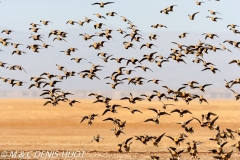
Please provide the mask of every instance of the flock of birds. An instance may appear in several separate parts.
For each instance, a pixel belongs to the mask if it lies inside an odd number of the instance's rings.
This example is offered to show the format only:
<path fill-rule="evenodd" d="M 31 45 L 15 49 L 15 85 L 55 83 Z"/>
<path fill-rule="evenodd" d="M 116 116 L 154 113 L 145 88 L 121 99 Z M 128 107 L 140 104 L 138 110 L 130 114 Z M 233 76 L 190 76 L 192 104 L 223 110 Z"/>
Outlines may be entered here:
<path fill-rule="evenodd" d="M 115 57 L 104 52 L 99 52 L 97 55 L 106 63 L 110 60 L 120 64 L 125 61 L 124 65 L 103 79 L 109 79 L 113 82 L 107 82 L 113 90 L 118 86 L 122 85 L 126 82 L 133 85 L 143 85 L 143 83 L 153 83 L 158 84 L 163 80 L 155 79 L 148 79 L 141 77 L 125 78 L 121 79 L 120 76 L 129 75 L 141 68 L 144 72 L 153 71 L 149 67 L 142 65 L 143 62 L 154 63 L 161 68 L 164 63 L 168 62 L 186 63 L 184 59 L 190 54 L 196 55 L 196 58 L 191 62 L 204 65 L 202 71 L 210 70 L 214 74 L 221 72 L 214 64 L 203 59 L 204 55 L 211 51 L 215 52 L 219 50 L 231 52 L 225 45 L 216 46 L 203 42 L 199 40 L 198 44 L 193 44 L 188 46 L 175 42 L 171 43 L 176 44 L 176 48 L 171 48 L 171 54 L 167 57 L 162 56 L 157 52 L 153 52 L 143 55 L 142 59 L 137 59 L 133 58 L 129 59 L 122 57 Z M 157 148 L 162 138 L 170 138 L 176 146 L 167 148 L 171 156 L 170 160 L 180 159 L 181 155 L 185 150 L 179 150 L 178 147 L 185 141 L 188 136 L 186 133 L 193 134 L 194 128 L 187 126 L 193 121 L 197 121 L 202 129 L 206 127 L 212 130 L 216 130 L 216 135 L 208 140 L 216 142 L 217 146 L 208 152 L 212 152 L 215 159 L 227 160 L 231 158 L 234 150 L 227 152 L 223 147 L 229 142 L 226 140 L 235 140 L 235 134 L 240 135 L 240 128 L 234 130 L 227 128 L 221 131 L 217 121 L 219 117 L 216 113 L 210 112 L 201 115 L 201 118 L 192 117 L 188 121 L 176 123 L 187 132 L 173 138 L 165 133 L 155 136 L 150 136 L 145 134 L 127 138 L 123 143 L 117 144 L 117 150 L 121 153 L 130 151 L 133 138 L 145 145 L 151 142 Z M 128 100 L 130 104 L 135 104 L 139 101 L 147 100 L 151 102 L 154 97 L 158 99 L 162 105 L 164 111 L 154 108 L 146 108 L 149 110 L 155 112 L 155 117 L 146 119 L 144 122 L 159 124 L 159 118 L 162 116 L 167 116 L 178 113 L 181 118 L 187 114 L 191 115 L 193 113 L 189 110 L 177 108 L 169 112 L 171 113 L 166 112 L 166 106 L 175 104 L 165 104 L 162 99 L 177 101 L 181 98 L 188 105 L 192 100 L 197 99 L 201 105 L 202 102 L 209 103 L 202 95 L 192 94 L 183 90 L 186 88 L 197 89 L 205 93 L 205 89 L 214 84 L 202 84 L 196 81 L 191 81 L 174 90 L 167 86 L 161 86 L 166 89 L 166 94 L 154 89 L 151 95 L 141 94 L 140 96 L 134 97 L 131 92 L 129 97 L 122 97 L 121 100 Z M 88 78 L 91 80 L 95 78 L 100 80 L 97 73 L 104 70 L 104 66 L 89 62 L 92 66 L 88 70 L 84 70 L 77 73 L 74 71 L 69 71 L 63 66 L 56 64 L 57 69 L 62 71 L 63 75 L 56 75 L 46 72 L 36 77 L 30 77 L 30 80 L 35 82 L 28 87 L 28 89 L 35 87 L 40 89 L 49 86 L 49 89 L 44 89 L 40 96 L 49 96 L 43 98 L 47 100 L 43 105 L 51 104 L 55 106 L 62 102 L 66 102 L 72 106 L 80 101 L 70 99 L 66 96 L 73 95 L 71 92 L 63 92 L 60 88 L 56 88 L 56 85 L 69 78 L 78 74 L 83 78 Z M 86 17 L 84 21 L 79 21 L 69 20 L 65 23 L 72 25 L 78 24 L 81 26 L 91 23 L 95 23 L 93 28 L 98 29 L 104 32 L 98 32 L 92 35 L 87 33 L 83 34 L 78 34 L 86 41 L 93 40 L 93 37 L 101 37 L 106 40 L 92 43 L 89 47 L 98 50 L 102 49 L 107 41 L 113 39 L 111 33 L 115 31 L 107 28 L 106 24 L 102 23 L 98 23 L 94 20 Z M 123 21 L 129 25 L 130 33 L 120 28 L 116 31 L 124 36 L 124 38 L 130 37 L 130 41 L 124 41 L 123 46 L 126 50 L 130 48 L 136 48 L 134 43 L 140 43 L 143 38 L 139 29 L 130 20 L 121 15 Z M 143 114 L 143 112 L 137 109 L 110 103 L 112 99 L 96 93 L 91 93 L 87 96 L 93 96 L 96 100 L 92 103 L 102 103 L 106 106 L 103 111 L 102 116 L 110 113 L 108 112 L 117 113 L 117 108 L 123 108 L 128 110 L 133 114 Z M 43 24 L 31 23 L 29 29 L 33 32 L 29 38 L 42 43 L 42 45 L 38 44 L 27 45 L 27 48 L 33 52 L 39 53 L 39 49 L 47 49 L 54 46 L 43 43 L 43 35 L 37 34 L 41 25 L 47 26 L 53 22 L 41 20 L 39 21 Z M 124 129 L 127 121 L 123 121 L 117 118 L 109 117 L 102 121 L 112 121 L 117 127 L 111 130 L 117 138 L 124 133 Z M 187 142 L 187 152 L 194 158 L 201 159 L 198 156 L 198 147 L 202 142 L 193 140 L 192 142 Z M 21 55 L 27 53 L 17 48 L 24 44 L 10 42 L 11 38 L 0 38 L 0 42 L 4 46 L 12 45 L 15 50 L 11 53 Z M 66 38 L 68 33 L 58 30 L 53 30 L 49 33 L 48 38 L 54 35 L 53 41 L 57 40 L 67 42 Z M 236 100 L 240 99 L 240 94 L 233 90 L 233 86 L 240 83 L 240 77 L 234 80 L 226 81 L 225 87 L 234 93 Z M 140 49 L 145 48 L 153 48 L 158 46 L 153 43 L 159 36 L 151 33 L 148 37 L 151 43 L 145 43 L 141 45 Z M 0 66 L 9 70 L 19 70 L 27 73 L 25 69 L 19 65 L 10 65 L 6 62 L 0 61 Z M 0 77 L 2 81 L 8 83 L 13 86 L 23 86 L 24 81 L 4 77 Z M 83 117 L 81 123 L 87 120 L 89 125 L 93 125 L 94 119 L 100 115 L 94 113 Z M 223 19 L 219 17 L 212 17 L 217 14 L 222 15 L 218 12 L 208 10 L 211 15 L 206 17 L 215 22 Z M 173 5 L 159 11 L 162 14 L 170 15 L 177 5 Z M 222 42 L 231 45 L 236 48 L 240 49 L 240 42 L 232 40 L 226 40 Z M 239 25 L 233 24 L 227 26 L 235 35 L 240 33 L 236 28 Z M 60 51 L 68 56 L 79 49 L 72 47 L 64 51 Z M 218 38 L 218 34 L 208 33 L 203 33 L 206 39 L 208 38 L 213 39 Z M 94 3 L 91 5 L 98 5 L 102 8 L 116 2 Z M 103 137 L 98 134 L 92 137 L 92 141 L 100 142 Z M 188 15 L 190 20 L 195 20 L 200 12 Z M 154 24 L 150 26 L 155 29 L 163 27 L 167 28 L 167 26 L 160 24 Z M 70 59 L 80 64 L 84 58 L 76 57 Z M 240 140 L 231 146 L 240 151 Z M 105 15 L 104 16 L 99 13 L 95 13 L 96 19 L 106 19 Z M 228 63 L 230 64 L 236 63 L 240 67 L 240 60 L 234 59 Z M 117 16 L 117 12 L 107 12 L 106 16 Z M 186 38 L 188 33 L 185 32 L 179 35 L 179 39 Z M 9 35 L 14 31 L 7 29 L 1 32 Z M 135 65 L 135 70 L 127 69 L 129 64 Z M 160 156 L 150 156 L 154 160 L 160 159 Z M 196 5 L 201 5 L 205 2 L 196 1 Z"/>

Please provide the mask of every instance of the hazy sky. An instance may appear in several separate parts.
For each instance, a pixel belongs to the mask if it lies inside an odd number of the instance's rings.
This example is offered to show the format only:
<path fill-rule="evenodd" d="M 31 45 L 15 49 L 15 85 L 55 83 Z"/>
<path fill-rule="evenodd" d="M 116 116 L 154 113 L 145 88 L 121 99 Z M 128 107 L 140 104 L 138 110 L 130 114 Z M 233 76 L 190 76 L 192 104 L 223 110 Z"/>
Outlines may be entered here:
<path fill-rule="evenodd" d="M 11 45 L 6 47 L 0 44 L 0 49 L 4 50 L 0 55 L 0 61 L 9 63 L 11 65 L 19 64 L 26 69 L 27 74 L 21 71 L 10 71 L 0 67 L 0 76 L 18 79 L 27 82 L 23 87 L 12 87 L 6 83 L 0 82 L 0 88 L 3 90 L 27 89 L 31 83 L 29 80 L 31 76 L 38 76 L 45 71 L 55 74 L 63 75 L 63 72 L 57 70 L 56 64 L 64 65 L 68 70 L 79 72 L 86 69 L 90 69 L 89 61 L 105 66 L 102 72 L 96 73 L 101 79 L 101 81 L 97 80 L 82 79 L 78 75 L 65 80 L 57 86 L 67 89 L 100 90 L 111 90 L 111 86 L 104 84 L 112 81 L 103 79 L 121 66 L 125 66 L 125 61 L 120 65 L 112 61 L 105 63 L 96 55 L 100 51 L 87 47 L 93 43 L 93 40 L 85 41 L 78 35 L 81 33 L 93 34 L 102 30 L 98 29 L 96 30 L 92 27 L 96 22 L 91 22 L 83 26 L 66 24 L 67 20 L 84 21 L 85 16 L 107 25 L 102 27 L 115 30 L 112 34 L 114 40 L 109 40 L 101 50 L 113 55 L 113 57 L 122 57 L 129 58 L 134 57 L 141 59 L 144 54 L 148 54 L 155 51 L 166 57 L 171 53 L 170 48 L 177 48 L 177 46 L 171 43 L 173 41 L 188 45 L 192 45 L 197 44 L 199 39 L 206 43 L 220 47 L 219 43 L 227 39 L 240 41 L 240 34 L 235 34 L 226 27 L 231 23 L 240 25 L 239 20 L 239 10 L 240 4 L 238 0 L 205 1 L 201 6 L 196 5 L 195 0 L 153 0 L 149 1 L 137 0 L 120 0 L 101 8 L 97 5 L 90 5 L 97 1 L 89 0 L 63 0 L 43 0 L 39 1 L 33 0 L 1 0 L 0 7 L 0 30 L 7 29 L 11 29 L 15 32 L 9 35 L 1 33 L 0 38 L 11 38 L 10 42 L 17 42 L 25 45 L 18 48 L 29 53 L 21 56 L 11 54 L 14 49 Z M 194 55 L 189 55 L 185 58 L 186 64 L 178 63 L 172 60 L 168 63 L 163 64 L 163 68 L 158 68 L 155 63 L 143 62 L 142 64 L 151 68 L 154 72 L 145 72 L 140 69 L 136 69 L 137 72 L 127 76 L 123 76 L 120 78 L 129 77 L 142 76 L 148 79 L 156 78 L 164 81 L 159 85 L 149 83 L 142 86 L 127 85 L 127 82 L 123 85 L 116 86 L 117 90 L 148 90 L 150 91 L 154 89 L 163 90 L 162 85 L 167 85 L 176 89 L 183 84 L 193 80 L 198 81 L 202 84 L 207 83 L 215 83 L 210 88 L 220 88 L 224 89 L 224 79 L 230 80 L 239 77 L 239 67 L 235 64 L 227 65 L 233 59 L 239 59 L 239 50 L 225 43 L 228 48 L 232 50 L 232 53 L 220 51 L 215 52 L 209 51 L 209 55 L 204 55 L 204 60 L 214 63 L 223 73 L 214 74 L 209 71 L 200 72 L 204 67 L 200 64 L 193 64 Z M 133 22 L 141 32 L 144 39 L 140 43 L 133 42 L 137 49 L 124 49 L 122 41 L 130 41 L 130 38 L 123 38 L 124 35 L 119 34 L 116 29 L 121 28 L 129 34 L 128 24 L 122 21 L 120 16 L 124 16 Z M 45 43 L 53 45 L 54 47 L 40 50 L 40 53 L 34 53 L 30 50 L 26 49 L 26 46 L 32 44 L 41 44 L 41 42 L 34 41 L 28 37 L 33 33 L 29 30 L 31 22 L 40 24 L 40 20 L 48 20 L 52 22 L 47 26 L 41 25 L 38 34 L 43 34 Z M 67 42 L 53 41 L 54 36 L 48 37 L 48 33 L 54 29 L 60 30 L 68 32 Z M 157 33 L 160 37 L 155 41 L 151 41 L 159 48 L 147 49 L 138 50 L 142 44 L 150 41 L 148 37 L 150 33 Z M 211 16 L 208 10 L 216 11 L 222 13 L 215 16 L 223 18 L 217 22 L 213 22 L 205 16 Z M 67 56 L 59 51 L 65 50 L 70 47 L 75 47 L 80 50 L 70 56 Z M 173 12 L 168 15 L 160 14 L 161 10 L 171 5 L 176 5 Z M 212 40 L 204 40 L 202 33 L 216 33 L 219 37 Z M 74 57 L 80 57 L 88 59 L 78 64 L 69 60 Z M 158 23 L 165 24 L 168 28 L 162 28 L 154 29 L 149 26 Z M 188 14 L 192 14 L 199 11 L 193 22 L 188 18 Z M 178 35 L 184 32 L 191 33 L 184 39 L 179 39 Z M 111 17 L 106 16 L 106 13 L 111 11 L 117 12 L 118 15 Z M 107 18 L 107 20 L 97 18 L 93 13 L 99 13 Z M 105 38 L 94 37 L 95 41 L 106 40 Z M 130 64 L 126 69 L 134 69 L 135 66 Z"/>
<path fill-rule="evenodd" d="M 40 19 L 53 21 L 52 25 L 48 25 L 48 29 L 56 28 L 63 29 L 71 29 L 74 27 L 70 25 L 64 25 L 68 19 L 77 20 L 84 20 L 84 16 L 97 19 L 93 14 L 98 12 L 103 15 L 108 12 L 113 11 L 117 12 L 118 16 L 114 17 L 109 17 L 107 21 L 102 19 L 97 21 L 103 22 L 117 28 L 123 26 L 120 16 L 125 16 L 135 24 L 143 31 L 152 31 L 151 24 L 160 23 L 164 24 L 169 27 L 168 31 L 186 31 L 205 32 L 206 30 L 210 32 L 215 31 L 226 31 L 225 25 L 232 23 L 238 23 L 239 15 L 236 15 L 240 5 L 239 0 L 222 0 L 218 2 L 213 0 L 209 1 L 205 0 L 201 6 L 197 6 L 194 0 L 186 0 L 182 1 L 176 0 L 153 0 L 149 1 L 141 0 L 126 0 L 112 1 L 116 4 L 110 4 L 103 8 L 101 8 L 97 5 L 90 5 L 97 1 L 91 0 L 72 0 L 68 1 L 62 0 L 43 0 L 39 1 L 35 0 L 24 0 L 20 1 L 16 0 L 1 0 L 0 11 L 1 29 L 9 28 L 20 31 L 25 31 L 29 27 L 29 23 L 32 22 L 38 23 Z M 216 15 L 224 19 L 216 23 L 210 23 L 210 19 L 205 19 L 209 14 L 208 10 L 216 11 L 221 13 L 221 15 Z M 160 10 L 161 10 L 171 5 L 178 5 L 174 7 L 174 12 L 168 15 L 160 14 Z M 192 14 L 198 11 L 200 14 L 196 15 L 196 21 L 189 21 L 187 14 Z M 75 29 L 78 26 L 74 26 Z"/>

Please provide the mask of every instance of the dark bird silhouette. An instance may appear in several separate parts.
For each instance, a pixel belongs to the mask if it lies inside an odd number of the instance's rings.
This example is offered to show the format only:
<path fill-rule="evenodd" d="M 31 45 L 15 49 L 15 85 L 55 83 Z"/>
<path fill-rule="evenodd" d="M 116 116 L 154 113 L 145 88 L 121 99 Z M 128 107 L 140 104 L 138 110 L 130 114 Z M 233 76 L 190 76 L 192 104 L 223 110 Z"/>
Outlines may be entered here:
<path fill-rule="evenodd" d="M 152 46 L 154 46 L 158 48 L 157 46 L 151 43 L 145 43 L 147 44 L 143 44 L 140 48 L 141 50 L 144 46 L 151 49 Z"/>
<path fill-rule="evenodd" d="M 154 111 L 157 115 L 158 118 L 163 115 L 167 115 L 171 116 L 169 113 L 165 112 L 161 112 L 161 111 L 154 108 L 148 108 L 148 110 Z"/>
<path fill-rule="evenodd" d="M 189 110 L 179 109 L 175 109 L 173 110 L 169 113 L 174 113 L 175 112 L 179 113 L 179 116 L 182 117 L 183 117 L 183 115 L 188 113 L 191 114 L 192 114 Z"/>
<path fill-rule="evenodd" d="M 128 138 L 126 141 L 123 142 L 123 146 L 126 152 L 129 152 L 130 150 L 130 145 L 133 143 L 129 141 L 131 141 L 133 137 Z"/>
<path fill-rule="evenodd" d="M 185 126 L 190 123 L 193 119 L 193 118 L 189 120 L 188 120 L 185 122 L 177 122 L 177 124 L 181 124 L 182 129 L 183 128 L 187 127 Z"/>
<path fill-rule="evenodd" d="M 215 74 L 216 72 L 217 71 L 222 72 L 217 68 L 212 67 L 214 66 L 209 66 L 211 67 L 207 67 L 202 70 L 203 71 L 208 70 L 213 71 L 211 72 Z"/>
<path fill-rule="evenodd" d="M 125 108 L 128 109 L 133 115 L 136 111 L 137 112 L 144 114 L 139 110 L 128 107 L 123 107 L 121 108 Z"/>
<path fill-rule="evenodd" d="M 177 146 L 180 145 L 180 142 L 184 141 L 184 138 L 176 137 L 174 138 L 170 136 L 164 135 L 167 137 L 171 139 Z"/>
<path fill-rule="evenodd" d="M 203 92 L 205 92 L 205 89 L 204 88 L 213 84 L 206 84 L 202 86 L 201 85 L 199 86 L 193 86 L 193 88 L 198 88 Z"/>
<path fill-rule="evenodd" d="M 112 124 L 117 124 L 119 120 L 120 121 L 122 120 L 115 118 L 113 118 L 110 117 L 103 120 L 104 121 L 112 121 L 114 123 Z"/>
<path fill-rule="evenodd" d="M 92 119 L 93 121 L 95 117 L 98 117 L 98 114 L 90 114 L 90 115 L 82 117 L 82 120 L 79 122 L 81 123 L 85 120 L 89 120 L 88 123 L 88 125 L 92 125 Z"/>
<path fill-rule="evenodd" d="M 102 114 L 102 116 L 108 112 L 117 113 L 116 107 L 121 107 L 121 105 L 119 105 L 113 104 L 115 105 L 111 105 L 107 108 L 105 110 Z"/>
<path fill-rule="evenodd" d="M 110 130 L 113 132 L 114 132 L 115 136 L 117 137 L 121 134 L 125 134 L 121 129 L 117 129 L 115 128 Z"/>
<path fill-rule="evenodd" d="M 99 5 L 101 7 L 99 8 L 104 8 L 105 5 L 114 3 L 116 2 L 104 2 L 106 3 L 102 2 L 97 2 L 92 4 L 93 5 Z"/>
<path fill-rule="evenodd" d="M 147 119 L 143 122 L 147 122 L 151 121 L 158 125 L 159 124 L 159 120 L 158 117 L 154 117 L 152 118 Z"/>
<path fill-rule="evenodd" d="M 197 12 L 191 15 L 188 14 L 190 20 L 194 20 L 194 19 L 197 13 L 198 14 L 200 12 Z"/>
<path fill-rule="evenodd" d="M 133 99 L 132 93 L 130 93 L 130 97 L 124 97 L 119 100 L 125 100 L 125 99 L 129 100 L 129 102 L 134 104 L 137 102 L 135 101 L 140 101 L 145 100 L 139 97 L 134 97 Z"/>
<path fill-rule="evenodd" d="M 155 139 L 153 141 L 153 145 L 156 147 L 158 147 L 158 145 L 165 134 L 164 132 L 163 134 L 159 136 Z"/>

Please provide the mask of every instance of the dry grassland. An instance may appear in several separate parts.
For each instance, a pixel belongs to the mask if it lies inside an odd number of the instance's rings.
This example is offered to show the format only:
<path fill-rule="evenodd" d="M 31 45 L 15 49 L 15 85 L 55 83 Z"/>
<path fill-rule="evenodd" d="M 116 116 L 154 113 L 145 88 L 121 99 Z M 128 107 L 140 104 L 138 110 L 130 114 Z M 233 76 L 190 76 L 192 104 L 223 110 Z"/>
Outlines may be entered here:
<path fill-rule="evenodd" d="M 49 105 L 43 106 L 45 100 L 39 99 L 1 99 L 0 106 L 0 124 L 1 126 L 0 151 L 8 150 L 7 151 L 15 150 L 19 151 L 42 150 L 77 151 L 75 150 L 86 151 L 84 157 L 79 159 L 94 159 L 98 160 L 113 159 L 127 159 L 146 160 L 151 159 L 149 155 L 157 155 L 164 159 L 170 156 L 167 152 L 167 147 L 176 145 L 170 139 L 163 137 L 158 148 L 154 147 L 150 141 L 147 146 L 134 139 L 130 152 L 121 154 L 117 152 L 116 145 L 123 142 L 128 138 L 133 136 L 146 134 L 156 136 L 164 133 L 171 136 L 177 136 L 184 131 L 176 122 L 184 121 L 190 119 L 192 116 L 200 118 L 202 113 L 206 113 L 211 111 L 219 115 L 217 122 L 221 129 L 229 128 L 234 130 L 240 127 L 239 120 L 240 114 L 239 109 L 240 107 L 239 102 L 232 100 L 209 100 L 209 104 L 199 104 L 196 100 L 187 105 L 181 101 L 177 103 L 170 101 L 163 101 L 166 103 L 172 103 L 177 106 L 168 106 L 165 111 L 168 112 L 176 108 L 189 109 L 194 115 L 186 115 L 181 119 L 177 113 L 174 113 L 170 116 L 164 116 L 160 117 L 160 124 L 157 125 L 151 122 L 142 122 L 147 119 L 155 116 L 154 112 L 147 110 L 147 108 L 152 107 L 163 110 L 161 102 L 157 101 L 149 102 L 145 100 L 132 105 L 128 101 L 112 100 L 110 104 L 120 104 L 123 106 L 135 107 L 144 113 L 137 113 L 133 115 L 127 110 L 123 108 L 117 108 L 118 113 L 114 114 L 109 112 L 102 116 L 105 106 L 100 103 L 92 104 L 93 100 L 80 100 L 81 104 L 75 104 L 72 108 L 65 103 L 61 103 L 56 107 Z M 188 134 L 189 138 L 185 142 L 181 144 L 180 148 L 184 149 L 187 141 L 198 140 L 204 142 L 198 149 L 200 159 L 212 159 L 212 154 L 209 154 L 208 150 L 215 147 L 217 143 L 207 140 L 217 132 L 206 128 L 202 131 L 197 121 L 193 120 L 190 124 L 194 129 L 194 134 Z M 103 122 L 102 120 L 108 117 L 115 117 L 127 121 L 126 128 L 124 129 L 125 135 L 120 135 L 117 139 L 110 129 L 116 126 L 110 121 Z M 99 114 L 101 117 L 96 117 L 91 127 L 87 125 L 87 121 L 80 123 L 81 117 L 93 113 Z M 92 135 L 100 134 L 104 139 L 99 143 L 95 142 L 91 143 Z M 230 146 L 239 140 L 240 137 L 235 134 L 237 140 L 227 140 L 229 141 L 225 148 L 228 152 L 232 149 Z M 181 159 L 190 159 L 188 153 L 184 153 Z M 240 159 L 236 150 L 232 159 Z"/>

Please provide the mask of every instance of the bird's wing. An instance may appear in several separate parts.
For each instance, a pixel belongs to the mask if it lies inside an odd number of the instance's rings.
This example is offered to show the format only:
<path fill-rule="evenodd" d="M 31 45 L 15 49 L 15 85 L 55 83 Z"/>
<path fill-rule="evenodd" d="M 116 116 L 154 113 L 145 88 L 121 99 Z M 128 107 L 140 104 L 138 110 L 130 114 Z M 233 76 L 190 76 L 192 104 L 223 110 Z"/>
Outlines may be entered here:
<path fill-rule="evenodd" d="M 177 112 L 180 113 L 180 110 L 178 109 L 174 109 L 174 110 L 169 113 Z"/>
<path fill-rule="evenodd" d="M 169 89 L 167 86 L 161 86 L 164 88 Z"/>
<path fill-rule="evenodd" d="M 114 3 L 116 2 L 107 2 L 105 3 L 104 4 L 104 5 Z"/>
<path fill-rule="evenodd" d="M 100 5 L 100 3 L 94 3 L 90 5 L 96 5 L 96 4 Z"/>
<path fill-rule="evenodd" d="M 131 138 L 128 138 L 125 142 L 126 145 L 133 137 L 129 137 Z"/>
<path fill-rule="evenodd" d="M 45 92 L 40 95 L 41 96 L 42 96 L 50 93 L 46 92 Z"/>
<path fill-rule="evenodd" d="M 200 12 L 197 12 L 192 15 L 194 18 L 196 14 Z"/>
<path fill-rule="evenodd" d="M 184 150 L 183 150 L 181 150 L 177 152 L 179 156 L 183 151 L 184 153 Z M 182 138 L 181 142 L 183 140 Z"/>
<path fill-rule="evenodd" d="M 31 84 L 28 89 L 29 89 L 32 87 L 36 85 L 32 84 Z"/>
<path fill-rule="evenodd" d="M 157 143 L 159 143 L 164 135 L 166 134 L 164 132 L 163 134 L 159 136 L 156 140 Z"/>
<path fill-rule="evenodd" d="M 133 112 L 138 112 L 142 113 L 142 112 L 136 109 L 134 109 Z"/>
<path fill-rule="evenodd" d="M 212 85 L 213 84 L 206 84 L 201 87 L 205 88 L 204 87 Z"/>
<path fill-rule="evenodd" d="M 145 44 L 144 44 L 140 47 L 141 50 L 143 46 L 144 48 Z"/>
<path fill-rule="evenodd" d="M 236 63 L 237 63 L 237 60 L 233 60 L 229 62 L 229 64 Z"/>
<path fill-rule="evenodd" d="M 140 101 L 143 100 L 145 99 L 139 97 L 135 97 L 134 99 L 133 97 L 133 101 L 138 100 Z"/>
<path fill-rule="evenodd" d="M 165 112 L 160 112 L 160 115 L 166 115 L 164 114 L 169 115 L 171 115 L 169 113 Z"/>
<path fill-rule="evenodd" d="M 102 116 L 107 112 L 111 110 L 107 109 L 103 112 Z"/>
<path fill-rule="evenodd" d="M 44 103 L 43 106 L 48 105 L 46 104 L 51 103 L 51 101 L 48 101 Z"/>
<path fill-rule="evenodd" d="M 83 118 L 82 116 L 82 119 L 80 123 L 81 123 L 86 119 L 88 119 L 88 116 L 84 116 Z"/>
<path fill-rule="evenodd" d="M 100 80 L 100 78 L 95 75 L 92 76 L 95 77 Z"/>
<path fill-rule="evenodd" d="M 124 97 L 119 100 L 121 100 L 130 99 L 128 97 Z"/>
<path fill-rule="evenodd" d="M 214 122 L 220 117 L 218 116 L 212 120 L 211 123 L 212 124 L 216 123 Z"/>
<path fill-rule="evenodd" d="M 91 93 L 87 96 L 91 96 L 95 95 L 95 93 Z"/>
<path fill-rule="evenodd" d="M 200 125 L 201 123 L 201 122 L 198 118 L 192 117 L 194 119 L 198 121 L 199 123 Z"/>
<path fill-rule="evenodd" d="M 237 93 L 235 91 L 229 88 L 229 91 L 230 89 L 233 93 Z M 233 82 L 231 86 L 236 83 Z"/>
<path fill-rule="evenodd" d="M 49 85 L 49 83 L 45 83 L 43 86 L 43 88 L 48 85 Z"/>
<path fill-rule="evenodd" d="M 167 137 L 174 141 L 174 138 L 170 136 L 165 135 L 167 136 L 165 137 Z"/>
<path fill-rule="evenodd" d="M 185 126 L 186 125 L 192 121 L 193 119 L 193 118 L 185 122 Z"/>
<path fill-rule="evenodd" d="M 54 79 L 53 84 L 57 84 L 55 83 L 60 82 L 62 81 L 55 81 Z"/>
<path fill-rule="evenodd" d="M 183 113 L 184 114 L 188 113 L 193 114 L 188 110 L 184 110 Z"/>
<path fill-rule="evenodd" d="M 202 70 L 202 71 L 210 69 L 210 68 L 207 67 Z"/>
<path fill-rule="evenodd" d="M 161 63 L 164 62 L 169 62 L 169 60 L 162 60 Z"/>
<path fill-rule="evenodd" d="M 154 56 L 154 54 L 158 53 L 156 52 L 152 52 L 154 53 L 150 53 L 150 57 Z"/>
<path fill-rule="evenodd" d="M 103 120 L 104 121 L 110 120 L 113 121 L 113 118 L 110 117 Z"/>
<path fill-rule="evenodd" d="M 121 108 L 125 108 L 129 110 L 131 109 L 128 107 L 123 107 Z"/>
<path fill-rule="evenodd" d="M 143 122 L 147 122 L 152 121 L 154 120 L 151 118 L 148 119 Z"/>
<path fill-rule="evenodd" d="M 152 94 L 150 97 L 151 100 L 153 98 L 158 95 L 155 94 Z"/>
<path fill-rule="evenodd" d="M 153 72 L 150 68 L 147 67 L 146 69 L 148 69 Z"/>
<path fill-rule="evenodd" d="M 147 83 L 151 82 L 152 81 L 154 80 L 148 80 Z"/>
<path fill-rule="evenodd" d="M 117 105 L 116 104 L 112 105 L 112 108 L 115 109 L 115 107 L 121 107 L 121 105 Z"/>
<path fill-rule="evenodd" d="M 135 66 L 137 67 L 133 67 L 136 68 L 141 68 L 143 66 Z"/>
<path fill-rule="evenodd" d="M 185 88 L 187 87 L 185 86 L 183 87 L 181 87 L 177 90 L 180 91 Z"/>
<path fill-rule="evenodd" d="M 229 142 L 227 141 L 225 142 L 222 144 L 221 143 L 221 147 L 225 147 L 223 146 Z"/>
<path fill-rule="evenodd" d="M 153 108 L 148 108 L 148 110 L 151 110 L 157 113 L 157 109 Z"/>
<path fill-rule="evenodd" d="M 208 112 L 209 113 L 206 115 L 210 116 L 211 115 L 216 116 L 218 115 L 212 112 Z"/>
<path fill-rule="evenodd" d="M 130 60 L 131 59 L 127 60 L 126 66 L 132 61 Z"/>

